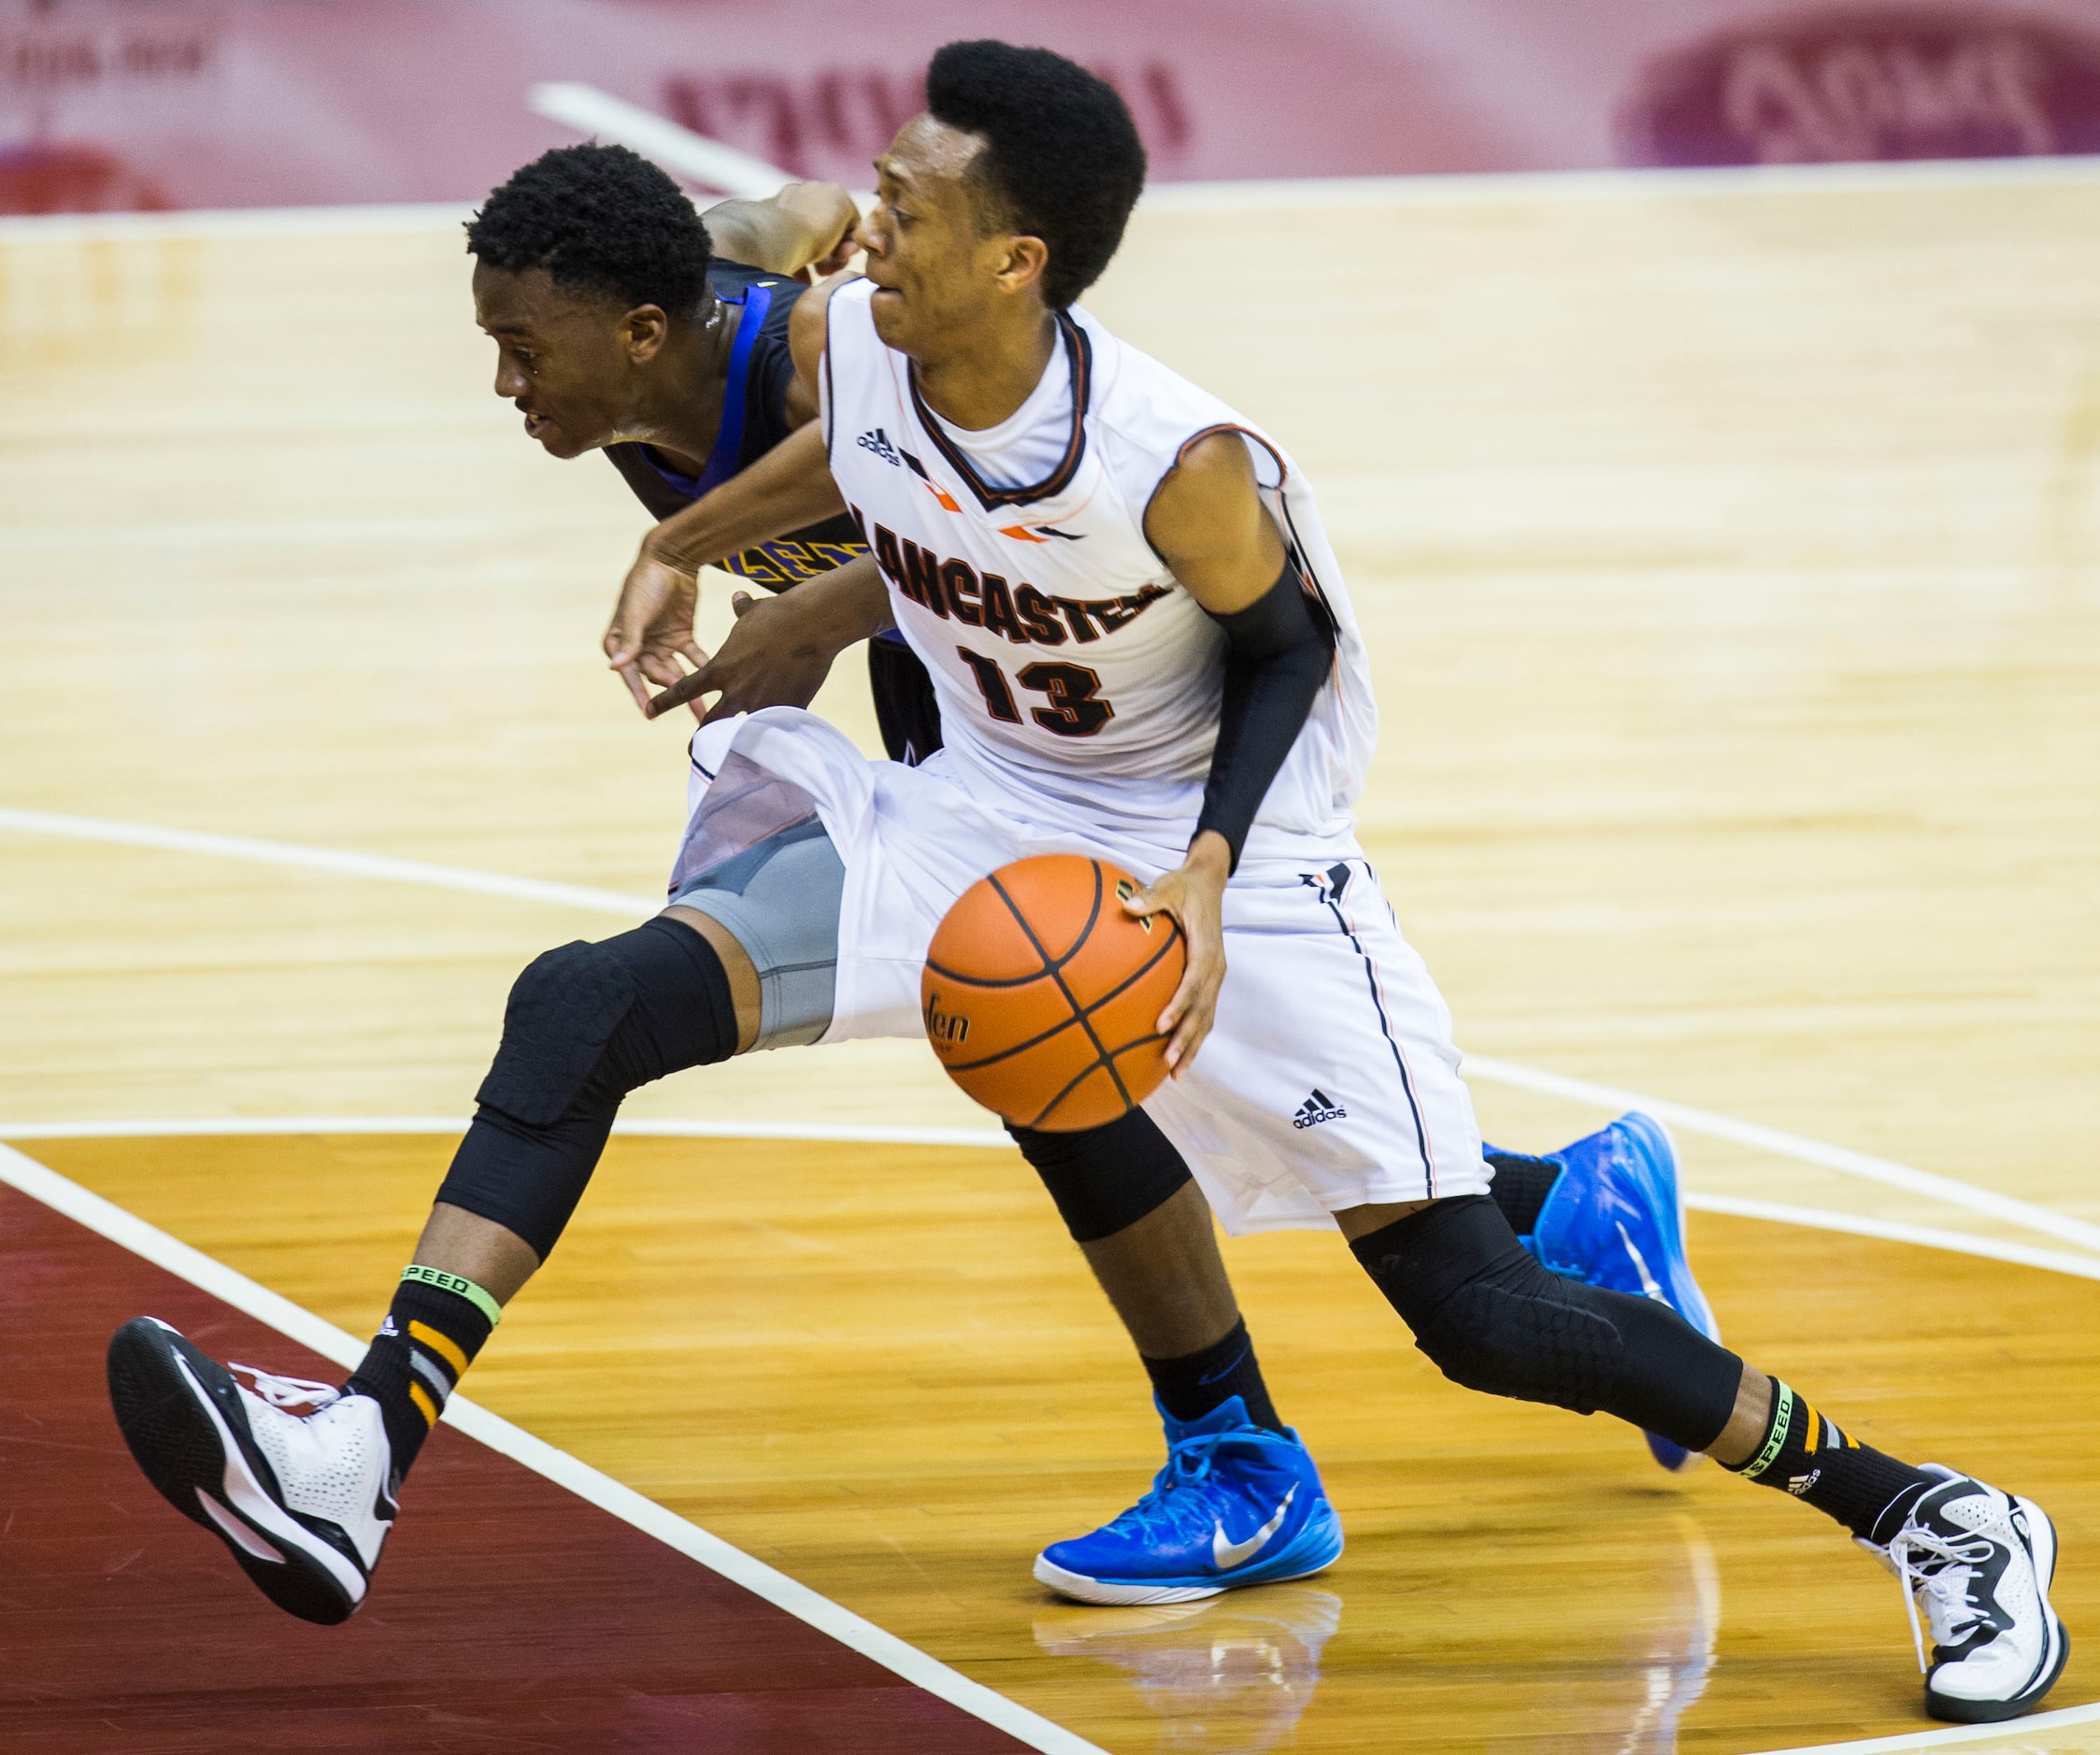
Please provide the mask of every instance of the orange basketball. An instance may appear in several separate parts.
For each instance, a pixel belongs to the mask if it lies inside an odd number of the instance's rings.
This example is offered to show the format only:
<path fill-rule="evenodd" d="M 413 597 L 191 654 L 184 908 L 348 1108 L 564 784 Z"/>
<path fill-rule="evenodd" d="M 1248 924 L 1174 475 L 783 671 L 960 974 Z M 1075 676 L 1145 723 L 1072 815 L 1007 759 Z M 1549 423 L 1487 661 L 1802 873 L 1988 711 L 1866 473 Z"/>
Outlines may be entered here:
<path fill-rule="evenodd" d="M 1044 855 L 1008 864 L 974 885 L 956 901 L 934 936 L 921 981 L 922 1015 L 930 1042 L 947 1072 L 973 1099 L 1017 1123 L 1053 1132 L 1078 1132 L 1113 1121 L 1144 1100 L 1165 1077 L 1164 1039 L 1155 1026 L 1186 970 L 1186 947 L 1179 925 L 1164 913 L 1139 921 L 1123 911 L 1121 901 L 1143 887 L 1113 864 L 1075 855 Z"/>

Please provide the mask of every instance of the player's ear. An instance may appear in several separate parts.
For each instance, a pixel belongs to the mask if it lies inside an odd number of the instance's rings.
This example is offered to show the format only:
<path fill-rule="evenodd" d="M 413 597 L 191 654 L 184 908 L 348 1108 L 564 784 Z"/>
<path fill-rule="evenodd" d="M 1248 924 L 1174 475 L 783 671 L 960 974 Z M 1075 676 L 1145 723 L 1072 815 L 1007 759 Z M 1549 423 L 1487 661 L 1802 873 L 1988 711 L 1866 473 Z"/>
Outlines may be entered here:
<path fill-rule="evenodd" d="M 666 313 L 657 305 L 643 305 L 628 311 L 621 321 L 621 337 L 631 362 L 637 365 L 646 364 L 660 352 L 667 338 L 669 323 Z"/>
<path fill-rule="evenodd" d="M 1033 285 L 1038 285 L 1047 269 L 1049 259 L 1048 246 L 1039 238 L 1023 235 L 1005 239 L 1003 260 L 995 277 L 1003 292 L 1018 294 Z"/>

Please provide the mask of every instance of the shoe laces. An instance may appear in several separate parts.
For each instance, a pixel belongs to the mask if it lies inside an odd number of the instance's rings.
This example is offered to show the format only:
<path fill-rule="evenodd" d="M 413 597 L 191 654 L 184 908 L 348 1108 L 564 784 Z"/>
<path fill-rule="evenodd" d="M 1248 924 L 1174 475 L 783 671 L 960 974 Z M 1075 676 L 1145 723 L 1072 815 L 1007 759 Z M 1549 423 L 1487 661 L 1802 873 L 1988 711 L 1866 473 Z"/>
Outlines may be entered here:
<path fill-rule="evenodd" d="M 1980 1532 L 1951 1537 L 1909 1522 L 1891 1539 L 1886 1552 L 1904 1585 L 1907 1611 L 1921 1672 L 1928 1669 L 1917 1603 L 1920 1594 L 1929 1598 L 1929 1614 L 1936 1644 L 1953 1644 L 1977 1622 L 1989 1619 L 1989 1605 L 1979 1602 L 1973 1589 L 1998 1545 Z"/>
<path fill-rule="evenodd" d="M 1295 1442 L 1260 1427 L 1243 1426 L 1221 1432 L 1191 1434 L 1172 1443 L 1166 1462 L 1143 1497 L 1108 1525 L 1144 1539 L 1162 1527 L 1176 1534 L 1207 1533 L 1217 1519 L 1205 1489 L 1210 1484 L 1219 1448 L 1227 1443 L 1243 1448 L 1250 1447 L 1295 1448 Z"/>
<path fill-rule="evenodd" d="M 264 1372 L 253 1366 L 229 1362 L 227 1368 L 232 1373 L 245 1374 L 250 1380 L 248 1387 L 270 1407 L 286 1410 L 305 1405 L 310 1413 L 317 1413 L 340 1399 L 341 1392 L 336 1387 L 323 1383 Z"/>

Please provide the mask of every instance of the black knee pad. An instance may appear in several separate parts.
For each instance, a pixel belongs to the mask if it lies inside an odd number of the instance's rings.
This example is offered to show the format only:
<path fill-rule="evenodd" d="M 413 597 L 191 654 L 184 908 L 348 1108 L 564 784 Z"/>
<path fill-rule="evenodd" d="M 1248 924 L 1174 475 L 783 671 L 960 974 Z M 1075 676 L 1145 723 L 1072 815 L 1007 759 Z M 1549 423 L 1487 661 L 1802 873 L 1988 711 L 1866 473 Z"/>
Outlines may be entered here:
<path fill-rule="evenodd" d="M 1523 1251 L 1492 1198 L 1476 1196 L 1439 1202 L 1358 1243 L 1387 1242 L 1364 1264 L 1416 1335 L 1416 1345 L 1450 1380 L 1485 1392 L 1552 1405 L 1587 1414 L 1604 1404 L 1619 1373 L 1623 1348 L 1617 1328 L 1570 1296 L 1570 1284 L 1550 1274 Z"/>
<path fill-rule="evenodd" d="M 1506 1218 L 1487 1196 L 1443 1200 L 1351 1245 L 1361 1262 L 1416 1335 L 1416 1345 L 1450 1379 L 1478 1391 L 1589 1413 L 1605 1410 L 1700 1451 L 1719 1434 L 1732 1412 L 1742 1361 L 1703 1336 L 1659 1301 L 1593 1288 L 1550 1273 L 1519 1246 Z"/>
<path fill-rule="evenodd" d="M 736 1049 L 736 1020 L 720 959 L 706 939 L 682 922 L 659 917 L 626 934 L 597 943 L 577 941 L 536 958 L 517 978 L 507 1005 L 502 1041 L 476 1101 L 529 1126 L 551 1124 L 582 1097 L 595 1105 L 617 1104 L 626 1093 L 676 1069 L 723 1058 Z"/>
<path fill-rule="evenodd" d="M 1533 1272 L 1512 1274 L 1507 1284 L 1484 1279 L 1459 1291 L 1417 1331 L 1417 1346 L 1450 1380 L 1483 1392 L 1553 1405 L 1587 1415 L 1606 1404 L 1618 1378 L 1622 1356 L 1621 1336 L 1611 1322 L 1585 1309 L 1561 1291 L 1561 1283 L 1527 1257 Z"/>
<path fill-rule="evenodd" d="M 480 1107 L 436 1197 L 506 1226 L 545 1260 L 581 1198 L 624 1095 L 641 1085 L 686 1067 L 727 1059 L 736 1049 L 736 1023 L 726 975 L 711 945 L 682 922 L 659 918 L 608 941 L 568 945 L 535 960 L 513 984 L 501 1045 L 477 1096 Z"/>
<path fill-rule="evenodd" d="M 638 987 L 629 965 L 608 943 L 573 942 L 536 957 L 515 980 L 507 999 L 501 1042 L 490 1070 L 476 1093 L 477 1102 L 528 1125 L 549 1125 L 565 1113 L 597 1067 L 610 1035 L 634 1007 Z"/>
<path fill-rule="evenodd" d="M 1133 1109 L 1118 1120 L 1098 1128 L 1074 1133 L 1046 1132 L 1007 1123 L 1007 1130 L 1046 1186 L 1076 1243 L 1088 1243 L 1114 1234 L 1159 1207 L 1193 1177 L 1179 1151 L 1142 1109 Z"/>

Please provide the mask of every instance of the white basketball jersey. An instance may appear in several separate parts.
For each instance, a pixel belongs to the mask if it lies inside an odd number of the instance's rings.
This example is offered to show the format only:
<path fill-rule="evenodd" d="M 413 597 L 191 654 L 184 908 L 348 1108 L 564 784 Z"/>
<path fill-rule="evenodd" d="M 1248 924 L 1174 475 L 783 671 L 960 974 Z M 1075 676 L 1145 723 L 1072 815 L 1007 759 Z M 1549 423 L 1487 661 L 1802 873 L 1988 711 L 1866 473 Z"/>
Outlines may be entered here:
<path fill-rule="evenodd" d="M 887 579 L 897 629 L 929 668 L 940 705 L 947 767 L 986 806 L 1046 828 L 1126 836 L 1159 847 L 1171 866 L 1193 832 L 1217 735 L 1225 639 L 1217 623 L 1179 585 L 1144 536 L 1143 519 L 1154 491 L 1193 438 L 1224 428 L 1246 437 L 1268 509 L 1337 629 L 1335 669 L 1260 812 L 1244 857 L 1299 860 L 1354 849 L 1352 811 L 1376 739 L 1377 717 L 1363 640 L 1308 490 L 1282 449 L 1221 402 L 1114 336 L 1078 308 L 1060 316 L 1073 392 L 1062 463 L 1038 485 L 1006 489 L 984 483 L 919 397 L 907 357 L 886 347 L 874 329 L 868 281 L 842 286 L 829 302 L 822 409 L 832 471 Z"/>

